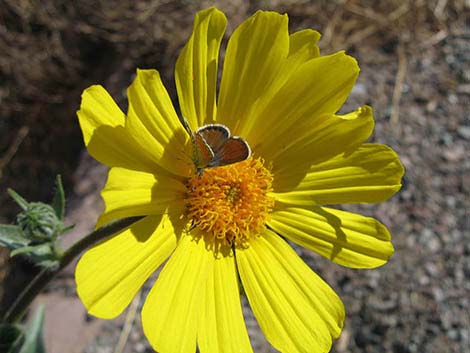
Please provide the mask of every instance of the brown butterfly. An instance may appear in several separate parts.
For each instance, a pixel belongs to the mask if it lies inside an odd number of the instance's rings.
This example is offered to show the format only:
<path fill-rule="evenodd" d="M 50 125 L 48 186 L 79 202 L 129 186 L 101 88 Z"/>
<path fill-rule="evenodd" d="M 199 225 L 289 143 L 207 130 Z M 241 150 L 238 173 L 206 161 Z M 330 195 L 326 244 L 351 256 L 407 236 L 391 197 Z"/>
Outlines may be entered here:
<path fill-rule="evenodd" d="M 187 120 L 184 117 L 181 121 L 186 131 L 190 134 L 193 146 L 193 161 L 199 174 L 206 168 L 211 168 L 230 164 L 242 161 L 250 157 L 251 150 L 247 142 L 242 138 L 238 136 L 230 136 L 230 130 L 225 125 L 219 124 L 209 124 L 198 128 L 194 133 L 191 129 Z"/>

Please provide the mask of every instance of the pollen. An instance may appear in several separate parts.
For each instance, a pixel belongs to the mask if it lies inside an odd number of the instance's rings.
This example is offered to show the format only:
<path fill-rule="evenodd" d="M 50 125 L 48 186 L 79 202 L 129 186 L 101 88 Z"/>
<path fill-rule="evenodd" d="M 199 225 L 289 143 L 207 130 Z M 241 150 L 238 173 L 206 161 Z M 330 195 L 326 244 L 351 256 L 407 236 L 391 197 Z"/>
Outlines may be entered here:
<path fill-rule="evenodd" d="M 191 225 L 195 229 L 210 242 L 216 242 L 220 244 L 241 246 L 245 247 L 249 245 L 250 238 L 260 234 L 274 205 L 274 199 L 268 195 L 272 190 L 272 173 L 264 167 L 262 159 L 251 159 L 221 167 L 203 169 L 202 174 L 196 174 L 189 179 L 187 185 L 187 196 L 185 200 L 186 210 L 186 215 Z"/>

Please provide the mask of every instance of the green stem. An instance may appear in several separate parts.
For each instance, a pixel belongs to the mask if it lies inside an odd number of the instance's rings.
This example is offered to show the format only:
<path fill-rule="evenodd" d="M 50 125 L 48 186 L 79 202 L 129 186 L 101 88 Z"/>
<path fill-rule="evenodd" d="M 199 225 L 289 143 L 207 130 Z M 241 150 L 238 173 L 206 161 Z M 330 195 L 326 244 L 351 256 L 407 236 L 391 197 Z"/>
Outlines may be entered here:
<path fill-rule="evenodd" d="M 22 292 L 5 314 L 2 321 L 5 323 L 15 323 L 19 322 L 28 307 L 34 299 L 55 276 L 58 273 L 69 264 L 71 263 L 73 259 L 90 246 L 103 239 L 128 227 L 139 220 L 144 216 L 133 217 L 121 219 L 110 223 L 88 234 L 65 251 L 59 262 L 58 266 L 51 269 L 44 268 L 28 285 Z"/>

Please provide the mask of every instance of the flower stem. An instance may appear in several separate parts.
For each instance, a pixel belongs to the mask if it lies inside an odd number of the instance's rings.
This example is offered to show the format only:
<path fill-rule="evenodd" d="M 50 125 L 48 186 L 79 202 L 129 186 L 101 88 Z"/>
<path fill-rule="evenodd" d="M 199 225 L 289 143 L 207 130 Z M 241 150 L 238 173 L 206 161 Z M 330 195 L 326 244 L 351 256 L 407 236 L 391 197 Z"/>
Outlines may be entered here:
<path fill-rule="evenodd" d="M 43 268 L 37 275 L 20 294 L 11 307 L 7 311 L 2 320 L 3 323 L 15 323 L 19 322 L 28 307 L 34 299 L 55 276 L 58 273 L 69 264 L 71 263 L 73 259 L 90 246 L 103 239 L 128 227 L 139 220 L 144 216 L 133 217 L 125 218 L 109 223 L 85 236 L 65 251 L 59 261 L 59 265 L 52 268 Z"/>

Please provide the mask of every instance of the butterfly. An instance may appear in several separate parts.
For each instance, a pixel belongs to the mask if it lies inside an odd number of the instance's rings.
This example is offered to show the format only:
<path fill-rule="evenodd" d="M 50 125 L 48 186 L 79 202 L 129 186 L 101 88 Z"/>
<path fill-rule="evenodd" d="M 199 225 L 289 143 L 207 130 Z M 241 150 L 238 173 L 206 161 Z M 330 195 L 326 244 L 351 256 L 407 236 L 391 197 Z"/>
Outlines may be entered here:
<path fill-rule="evenodd" d="M 222 124 L 210 124 L 202 126 L 193 132 L 189 125 L 188 121 L 184 118 L 180 119 L 186 130 L 191 137 L 193 148 L 193 161 L 197 170 L 198 174 L 201 174 L 205 168 L 210 168 L 217 167 L 239 162 L 249 158 L 251 154 L 251 150 L 247 142 L 242 138 L 238 136 L 231 136 L 229 128 Z"/>

